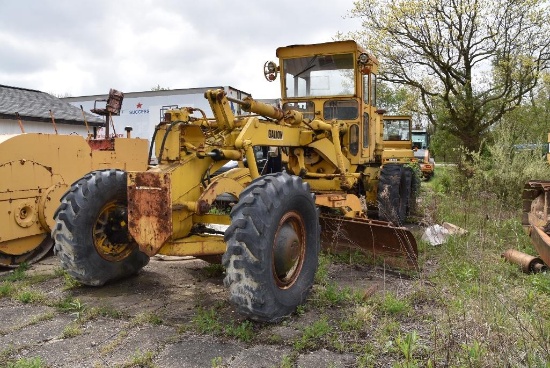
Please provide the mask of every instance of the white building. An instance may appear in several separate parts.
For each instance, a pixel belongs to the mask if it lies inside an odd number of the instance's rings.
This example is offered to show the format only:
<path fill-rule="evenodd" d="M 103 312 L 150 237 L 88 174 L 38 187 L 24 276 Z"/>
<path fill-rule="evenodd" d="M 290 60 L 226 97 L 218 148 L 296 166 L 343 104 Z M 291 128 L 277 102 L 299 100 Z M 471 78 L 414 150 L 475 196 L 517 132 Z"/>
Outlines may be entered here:
<path fill-rule="evenodd" d="M 207 117 L 213 117 L 208 102 L 204 96 L 205 91 L 216 89 L 223 89 L 230 98 L 242 99 L 251 95 L 229 86 L 216 86 L 211 87 L 167 90 L 136 92 L 124 93 L 124 97 L 121 112 L 119 116 L 113 116 L 114 130 L 110 129 L 110 135 L 116 134 L 118 136 L 126 136 L 125 127 L 132 127 L 132 137 L 137 137 L 150 140 L 154 132 L 154 128 L 161 120 L 161 108 L 167 106 L 190 107 L 203 109 Z M 94 108 L 94 101 L 99 100 L 105 100 L 109 96 L 105 95 L 98 95 L 63 98 L 63 100 L 79 108 L 82 106 L 86 112 Z M 235 114 L 239 115 L 242 113 L 239 105 L 231 102 L 231 107 Z M 98 102 L 96 107 L 104 107 L 106 102 Z M 101 129 L 98 133 L 99 138 L 105 132 Z"/>

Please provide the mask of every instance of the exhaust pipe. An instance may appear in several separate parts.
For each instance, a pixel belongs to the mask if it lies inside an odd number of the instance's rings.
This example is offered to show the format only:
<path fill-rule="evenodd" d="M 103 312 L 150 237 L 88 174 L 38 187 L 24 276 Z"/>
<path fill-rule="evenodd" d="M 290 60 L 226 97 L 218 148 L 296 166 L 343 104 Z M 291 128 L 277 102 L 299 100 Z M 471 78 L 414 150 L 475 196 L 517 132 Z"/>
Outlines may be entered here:
<path fill-rule="evenodd" d="M 512 249 L 507 249 L 501 256 L 511 263 L 516 264 L 520 266 L 523 272 L 528 273 L 534 273 L 546 271 L 548 270 L 548 266 L 544 264 L 544 263 L 540 258 L 532 256 L 516 250 Z"/>

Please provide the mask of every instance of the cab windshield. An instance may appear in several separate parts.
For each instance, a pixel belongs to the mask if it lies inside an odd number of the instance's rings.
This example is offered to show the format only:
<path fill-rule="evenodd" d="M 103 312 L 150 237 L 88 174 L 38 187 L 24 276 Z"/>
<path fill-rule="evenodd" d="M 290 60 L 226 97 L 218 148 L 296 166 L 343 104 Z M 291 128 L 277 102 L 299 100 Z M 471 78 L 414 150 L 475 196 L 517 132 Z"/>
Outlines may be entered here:
<path fill-rule="evenodd" d="M 383 140 L 390 141 L 405 141 L 410 140 L 410 120 L 406 119 L 393 119 L 389 120 L 384 118 L 383 122 L 384 126 L 383 135 Z"/>
<path fill-rule="evenodd" d="M 324 56 L 318 55 L 283 60 L 283 76 L 285 83 L 285 97 L 337 96 L 346 95 L 353 95 L 355 90 L 354 71 L 354 59 L 353 54 L 325 55 Z"/>

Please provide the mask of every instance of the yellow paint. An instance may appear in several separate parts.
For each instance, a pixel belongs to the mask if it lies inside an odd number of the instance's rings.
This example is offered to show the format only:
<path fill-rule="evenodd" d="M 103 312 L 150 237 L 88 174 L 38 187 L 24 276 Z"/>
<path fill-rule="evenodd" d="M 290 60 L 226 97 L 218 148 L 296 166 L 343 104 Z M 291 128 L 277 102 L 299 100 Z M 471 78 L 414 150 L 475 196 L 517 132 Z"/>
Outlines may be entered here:
<path fill-rule="evenodd" d="M 90 171 L 103 168 L 118 168 L 128 170 L 145 170 L 147 166 L 147 155 L 148 145 L 147 140 L 137 139 L 115 138 L 115 151 L 92 151 L 86 140 L 82 137 L 75 135 L 63 135 L 32 133 L 0 136 L 0 198 L 0 251 L 9 254 L 18 255 L 36 248 L 53 227 L 53 215 L 59 205 L 60 199 L 70 185 Z"/>

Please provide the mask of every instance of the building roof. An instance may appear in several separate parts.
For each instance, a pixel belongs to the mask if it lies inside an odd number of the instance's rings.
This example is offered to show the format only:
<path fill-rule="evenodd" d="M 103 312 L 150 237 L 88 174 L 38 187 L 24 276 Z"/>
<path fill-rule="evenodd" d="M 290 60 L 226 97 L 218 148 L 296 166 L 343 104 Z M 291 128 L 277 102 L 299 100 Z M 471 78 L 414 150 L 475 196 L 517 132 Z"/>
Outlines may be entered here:
<path fill-rule="evenodd" d="M 78 125 L 84 125 L 84 120 L 80 109 L 58 98 L 46 93 L 36 90 L 0 85 L 0 119 L 17 119 L 16 114 L 18 112 L 22 120 L 30 121 L 51 122 L 50 109 L 52 112 L 56 123 Z M 90 113 L 85 112 L 87 123 L 91 126 L 103 126 L 104 120 Z"/>
<path fill-rule="evenodd" d="M 222 89 L 226 90 L 231 90 L 247 94 L 248 96 L 248 93 L 230 86 L 210 86 L 208 87 L 200 87 L 186 88 L 170 89 L 154 90 L 131 92 L 124 92 L 124 98 L 134 98 L 153 97 L 162 96 L 185 95 L 203 94 L 208 90 Z M 62 100 L 70 102 L 77 102 L 85 100 L 94 100 L 105 99 L 109 96 L 106 94 L 102 94 L 98 95 L 74 96 L 67 97 L 63 97 Z"/>

